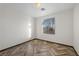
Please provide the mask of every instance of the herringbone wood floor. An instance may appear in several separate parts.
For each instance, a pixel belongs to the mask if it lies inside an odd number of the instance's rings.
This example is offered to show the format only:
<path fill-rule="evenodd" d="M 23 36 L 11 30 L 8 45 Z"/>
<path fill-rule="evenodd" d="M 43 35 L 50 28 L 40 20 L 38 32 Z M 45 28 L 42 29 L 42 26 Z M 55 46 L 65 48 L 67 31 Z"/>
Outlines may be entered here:
<path fill-rule="evenodd" d="M 17 46 L 10 48 L 0 52 L 0 56 L 75 56 L 76 54 L 73 48 L 71 47 L 66 46 L 54 43 L 51 43 L 46 41 L 35 39 L 30 41 Z"/>

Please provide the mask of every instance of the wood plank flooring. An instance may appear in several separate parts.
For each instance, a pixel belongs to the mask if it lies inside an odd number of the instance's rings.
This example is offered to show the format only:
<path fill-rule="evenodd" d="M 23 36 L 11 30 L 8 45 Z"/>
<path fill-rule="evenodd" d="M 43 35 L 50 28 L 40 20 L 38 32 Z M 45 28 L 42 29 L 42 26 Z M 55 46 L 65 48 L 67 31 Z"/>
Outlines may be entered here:
<path fill-rule="evenodd" d="M 45 41 L 36 39 L 30 41 L 17 46 L 10 48 L 0 52 L 0 56 L 76 56 L 77 55 L 72 47 L 70 47 L 58 44 Z"/>

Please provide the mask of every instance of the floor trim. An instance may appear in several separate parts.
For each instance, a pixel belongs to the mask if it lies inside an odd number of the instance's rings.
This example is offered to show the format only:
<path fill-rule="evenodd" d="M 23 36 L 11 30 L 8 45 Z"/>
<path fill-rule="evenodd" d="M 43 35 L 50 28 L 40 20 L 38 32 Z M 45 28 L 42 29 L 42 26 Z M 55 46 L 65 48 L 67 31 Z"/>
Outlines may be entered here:
<path fill-rule="evenodd" d="M 72 47 L 77 55 L 78 56 L 79 56 L 77 52 L 73 46 Z"/>
<path fill-rule="evenodd" d="M 13 46 L 0 50 L 0 52 L 4 51 L 9 49 L 20 45 L 33 40 L 32 38 L 31 40 L 29 40 L 19 44 Z"/>
<path fill-rule="evenodd" d="M 37 38 L 32 39 L 35 40 L 36 40 L 36 39 L 48 42 L 57 44 L 69 47 L 73 48 L 75 53 L 76 53 L 76 56 L 79 56 L 77 52 L 74 48 L 73 46 L 68 45 L 60 43 L 54 42 L 49 41 Z"/>
<path fill-rule="evenodd" d="M 21 43 L 11 47 L 6 48 L 2 50 L 0 50 L 0 52 L 1 52 L 8 49 L 12 48 L 16 46 L 18 46 L 27 42 L 38 39 L 39 40 L 45 41 L 48 42 L 57 44 L 69 47 L 73 48 L 75 53 L 76 53 L 76 56 L 79 56 L 77 52 L 76 51 L 73 46 L 71 46 L 59 43 L 55 42 L 53 42 L 41 39 L 37 38 L 35 38 L 30 40 L 29 40 L 25 42 Z"/>

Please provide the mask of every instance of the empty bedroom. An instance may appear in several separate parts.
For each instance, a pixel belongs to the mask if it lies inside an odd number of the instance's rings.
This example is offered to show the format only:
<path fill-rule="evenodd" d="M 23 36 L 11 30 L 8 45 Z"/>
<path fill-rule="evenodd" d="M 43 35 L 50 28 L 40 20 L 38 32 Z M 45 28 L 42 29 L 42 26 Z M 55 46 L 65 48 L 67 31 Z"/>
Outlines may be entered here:
<path fill-rule="evenodd" d="M 79 4 L 77 3 L 0 3 L 0 56 L 78 56 L 79 54 L 79 39 L 78 41 L 79 37 L 79 25 L 78 27 L 79 23 Z"/>

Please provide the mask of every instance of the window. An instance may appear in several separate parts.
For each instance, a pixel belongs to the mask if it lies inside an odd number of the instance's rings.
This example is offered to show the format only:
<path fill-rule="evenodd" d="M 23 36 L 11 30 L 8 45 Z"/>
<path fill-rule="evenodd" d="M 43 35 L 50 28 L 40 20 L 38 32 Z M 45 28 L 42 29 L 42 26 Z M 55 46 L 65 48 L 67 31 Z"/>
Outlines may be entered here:
<path fill-rule="evenodd" d="M 43 33 L 48 34 L 55 34 L 55 18 L 49 18 L 44 20 L 42 26 L 43 24 Z"/>

